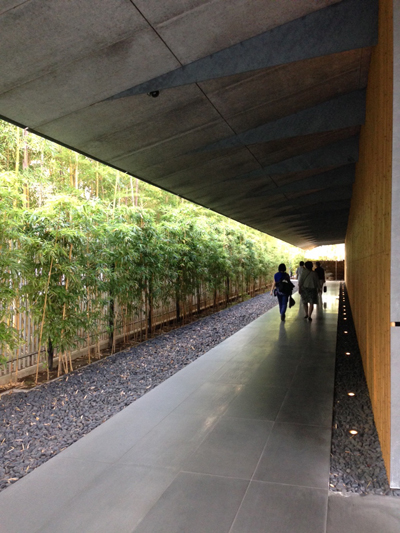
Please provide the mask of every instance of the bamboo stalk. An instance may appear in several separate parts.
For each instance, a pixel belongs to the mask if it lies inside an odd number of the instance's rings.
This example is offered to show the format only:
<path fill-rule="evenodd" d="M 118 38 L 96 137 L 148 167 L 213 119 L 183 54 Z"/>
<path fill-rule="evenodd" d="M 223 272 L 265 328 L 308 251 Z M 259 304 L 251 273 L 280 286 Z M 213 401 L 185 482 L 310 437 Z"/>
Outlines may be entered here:
<path fill-rule="evenodd" d="M 75 155 L 75 188 L 78 189 L 78 185 L 79 167 L 78 168 L 79 161 L 79 155 L 77 152 Z"/>
<path fill-rule="evenodd" d="M 73 371 L 73 367 L 72 360 L 71 352 L 70 350 L 67 352 L 69 356 L 70 371 L 72 372 Z"/>
<path fill-rule="evenodd" d="M 23 131 L 24 145 L 24 149 L 23 166 L 23 170 L 26 170 L 29 166 L 29 158 L 27 140 L 28 132 L 28 128 L 25 128 Z"/>
<path fill-rule="evenodd" d="M 99 175 L 98 171 L 99 167 L 99 163 L 100 162 L 96 161 L 96 196 L 98 199 L 99 195 Z"/>
<path fill-rule="evenodd" d="M 119 171 L 116 171 L 116 175 L 114 191 L 113 209 L 113 217 L 114 219 L 114 214 L 116 202 L 117 191 L 118 187 L 119 175 Z"/>
<path fill-rule="evenodd" d="M 89 304 L 90 300 L 89 299 L 90 295 L 89 291 L 89 287 L 87 285 L 87 317 L 88 321 L 87 328 L 87 340 L 88 358 L 88 362 L 90 365 L 91 361 L 90 345 L 89 324 L 90 317 Z M 87 244 L 86 249 L 88 259 L 89 257 L 89 240 L 87 240 Z M 88 273 L 89 271 L 89 260 L 87 263 Z"/>
<path fill-rule="evenodd" d="M 40 359 L 40 355 L 42 344 L 42 337 L 46 311 L 48 291 L 50 283 L 52 269 L 53 263 L 53 257 L 52 255 L 49 271 L 48 278 L 45 291 L 45 298 L 42 317 L 41 325 L 40 329 L 39 344 L 37 362 L 36 373 L 35 384 L 39 383 L 38 382 L 38 379 Z M 47 372 L 49 375 L 49 371 L 47 367 Z"/>
<path fill-rule="evenodd" d="M 68 373 L 68 363 L 69 362 L 65 363 L 66 358 L 66 354 L 60 353 L 59 359 L 58 372 L 58 376 L 60 376 L 61 364 L 65 365 L 64 366 L 64 371 Z M 63 310 L 63 315 L 62 320 L 64 321 L 65 320 L 66 312 L 66 304 L 64 301 Z M 71 263 L 72 253 L 72 248 L 73 246 L 71 242 L 70 246 L 69 255 L 69 260 Z M 67 277 L 66 282 L 66 293 L 68 292 L 69 280 Z M 62 337 L 64 333 L 64 328 L 61 333 Z"/>
<path fill-rule="evenodd" d="M 113 338 L 112 342 L 111 355 L 115 353 L 116 345 L 116 326 L 118 311 L 114 314 L 113 329 Z"/>
<path fill-rule="evenodd" d="M 15 306 L 16 312 L 14 319 L 14 326 L 17 330 L 19 336 L 20 328 L 20 314 L 19 309 L 20 309 L 18 293 L 18 289 L 17 288 L 16 297 L 16 302 Z M 18 378 L 19 362 L 20 350 L 20 346 L 18 345 L 15 364 L 15 381 L 17 382 Z M 12 367 L 11 369 L 11 376 L 12 374 Z"/>
<path fill-rule="evenodd" d="M 131 190 L 132 202 L 132 206 L 135 206 L 135 197 L 134 193 L 133 184 L 132 176 L 130 176 L 130 184 Z"/>
<path fill-rule="evenodd" d="M 18 174 L 19 173 L 19 169 L 20 151 L 20 129 L 17 125 L 16 128 L 16 141 L 17 139 L 16 148 L 16 152 L 15 169 L 15 173 Z"/>
<path fill-rule="evenodd" d="M 72 161 L 70 158 L 69 176 L 70 174 L 70 185 L 72 189 L 74 186 L 74 178 L 73 180 L 74 171 Z"/>
<path fill-rule="evenodd" d="M 139 181 L 137 177 L 135 181 L 136 189 L 135 204 L 136 208 L 138 206 L 139 192 Z"/>

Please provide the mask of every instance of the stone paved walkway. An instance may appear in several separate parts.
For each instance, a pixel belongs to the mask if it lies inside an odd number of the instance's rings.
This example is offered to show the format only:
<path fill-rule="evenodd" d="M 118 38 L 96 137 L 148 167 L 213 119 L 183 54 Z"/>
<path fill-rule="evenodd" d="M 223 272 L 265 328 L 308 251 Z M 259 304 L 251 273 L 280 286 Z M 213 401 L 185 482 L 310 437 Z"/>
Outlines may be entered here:
<path fill-rule="evenodd" d="M 331 533 L 338 531 L 394 533 L 400 532 L 400 501 L 391 498 L 367 497 L 346 498 L 328 491 L 338 295 L 339 283 L 331 283 L 312 322 L 305 321 L 298 304 L 288 312 L 286 322 L 282 324 L 276 307 L 210 351 L 60 454 L 0 494 L 0 533 L 74 533 L 78 531 L 85 533 Z"/>

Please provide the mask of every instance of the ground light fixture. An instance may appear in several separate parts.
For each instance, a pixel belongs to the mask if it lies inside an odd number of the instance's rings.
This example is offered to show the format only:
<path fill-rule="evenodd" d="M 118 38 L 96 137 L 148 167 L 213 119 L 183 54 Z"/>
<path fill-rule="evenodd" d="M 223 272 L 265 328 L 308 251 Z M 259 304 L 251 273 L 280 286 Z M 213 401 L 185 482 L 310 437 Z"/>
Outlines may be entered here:
<path fill-rule="evenodd" d="M 344 331 L 344 334 L 347 334 L 348 332 L 349 331 Z"/>
<path fill-rule="evenodd" d="M 346 353 L 344 354 L 348 356 L 352 354 L 350 352 L 346 352 Z"/>
<path fill-rule="evenodd" d="M 348 392 L 348 396 L 353 397 L 355 396 L 355 393 L 353 392 Z"/>
<path fill-rule="evenodd" d="M 348 432 L 352 435 L 357 435 L 358 433 L 358 431 L 353 429 Z"/>

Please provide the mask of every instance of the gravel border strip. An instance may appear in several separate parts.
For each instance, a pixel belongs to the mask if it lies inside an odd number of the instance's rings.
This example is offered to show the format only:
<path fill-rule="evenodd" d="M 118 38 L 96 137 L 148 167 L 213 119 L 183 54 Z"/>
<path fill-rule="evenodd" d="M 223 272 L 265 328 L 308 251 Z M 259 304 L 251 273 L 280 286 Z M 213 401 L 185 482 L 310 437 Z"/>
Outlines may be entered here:
<path fill-rule="evenodd" d="M 330 475 L 330 491 L 346 493 L 355 493 L 365 496 L 369 494 L 395 496 L 400 497 L 400 490 L 391 490 L 389 484 L 383 459 L 378 435 L 374 421 L 374 417 L 356 334 L 346 287 L 343 282 L 340 289 L 338 323 L 333 421 Z M 348 432 L 353 429 L 359 432 L 353 436 Z M 348 396 L 349 392 L 353 392 L 356 396 Z"/>
<path fill-rule="evenodd" d="M 265 293 L 162 335 L 75 371 L 67 375 L 28 391 L 5 393 L 0 397 L 1 422 L 0 439 L 0 491 L 35 469 L 153 388 L 278 304 L 276 298 Z"/>

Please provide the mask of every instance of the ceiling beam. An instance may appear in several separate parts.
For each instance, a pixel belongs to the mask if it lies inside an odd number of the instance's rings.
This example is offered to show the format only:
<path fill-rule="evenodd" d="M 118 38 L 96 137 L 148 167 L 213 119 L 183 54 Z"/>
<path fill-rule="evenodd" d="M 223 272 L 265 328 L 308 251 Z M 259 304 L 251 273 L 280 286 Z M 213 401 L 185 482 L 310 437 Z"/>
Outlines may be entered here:
<path fill-rule="evenodd" d="M 377 45 L 378 0 L 343 0 L 338 3 L 317 11 L 268 31 L 206 57 L 114 95 L 108 99 L 117 99 L 161 90 L 231 75 L 289 63 L 302 60 Z"/>

